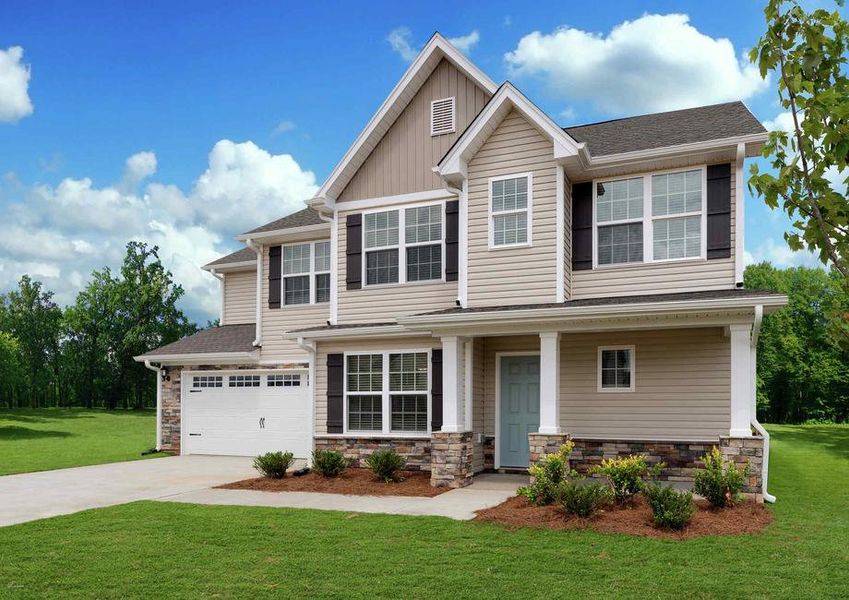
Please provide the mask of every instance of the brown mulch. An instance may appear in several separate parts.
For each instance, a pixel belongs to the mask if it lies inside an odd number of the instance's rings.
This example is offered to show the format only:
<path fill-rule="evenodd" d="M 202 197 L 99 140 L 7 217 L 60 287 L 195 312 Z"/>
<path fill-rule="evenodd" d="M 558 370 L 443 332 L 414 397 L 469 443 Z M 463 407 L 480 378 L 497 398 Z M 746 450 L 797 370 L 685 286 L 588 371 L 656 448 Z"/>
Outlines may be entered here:
<path fill-rule="evenodd" d="M 683 540 L 710 535 L 756 534 L 772 522 L 772 515 L 763 505 L 753 502 L 742 502 L 730 509 L 713 509 L 705 500 L 696 500 L 697 510 L 688 526 L 680 532 L 655 528 L 651 510 L 644 498 L 639 496 L 626 506 L 612 506 L 590 518 L 581 518 L 568 515 L 558 506 L 534 506 L 523 496 L 514 496 L 497 506 L 476 512 L 475 521 L 498 523 L 512 529 L 529 527 L 562 530 L 590 530 L 606 533 L 616 533 L 665 539 Z"/>
<path fill-rule="evenodd" d="M 275 492 L 297 491 L 329 493 L 349 495 L 390 496 L 409 496 L 434 497 L 451 489 L 431 487 L 429 473 L 423 472 L 407 471 L 402 474 L 403 479 L 399 482 L 387 483 L 377 480 L 369 469 L 349 468 L 336 477 L 328 478 L 312 473 L 298 477 L 288 474 L 284 479 L 276 479 L 259 477 L 216 486 L 222 489 L 236 489 Z"/>

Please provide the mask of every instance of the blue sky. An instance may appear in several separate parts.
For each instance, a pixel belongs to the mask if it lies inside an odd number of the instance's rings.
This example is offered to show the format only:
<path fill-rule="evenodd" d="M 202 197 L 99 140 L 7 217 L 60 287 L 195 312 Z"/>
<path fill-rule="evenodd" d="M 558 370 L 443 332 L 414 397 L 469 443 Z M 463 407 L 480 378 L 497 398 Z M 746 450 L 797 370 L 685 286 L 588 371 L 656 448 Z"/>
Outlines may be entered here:
<path fill-rule="evenodd" d="M 117 264 L 127 238 L 145 239 L 163 246 L 163 258 L 190 291 L 184 306 L 198 321 L 213 317 L 218 298 L 213 281 L 197 265 L 237 247 L 231 236 L 294 209 L 324 179 L 406 68 L 405 54 L 420 48 L 435 29 L 459 41 L 471 58 L 496 82 L 509 79 L 563 125 L 742 97 L 762 121 L 774 121 L 779 114 L 774 85 L 759 84 L 739 61 L 763 30 L 762 2 L 601 2 L 580 6 L 562 2 L 509 3 L 488 1 L 485 9 L 466 3 L 367 3 L 357 7 L 351 3 L 209 2 L 168 3 L 72 2 L 3 3 L 0 13 L 0 107 L 0 293 L 12 287 L 22 272 L 32 272 L 57 294 L 60 303 L 70 302 L 92 268 Z M 813 264 L 811 257 L 788 252 L 781 237 L 789 222 L 756 199 L 746 198 L 746 249 L 754 259 L 768 258 L 780 264 Z M 581 68 L 600 49 L 607 57 L 595 75 Z M 8 91 L 25 77 L 25 98 Z"/>

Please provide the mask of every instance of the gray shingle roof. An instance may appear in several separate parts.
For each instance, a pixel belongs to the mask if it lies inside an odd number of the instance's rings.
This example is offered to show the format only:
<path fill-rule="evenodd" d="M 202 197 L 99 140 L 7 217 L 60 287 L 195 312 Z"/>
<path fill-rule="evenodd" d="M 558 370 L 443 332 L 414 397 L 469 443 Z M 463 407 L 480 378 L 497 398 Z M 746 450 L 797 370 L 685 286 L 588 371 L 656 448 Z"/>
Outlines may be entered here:
<path fill-rule="evenodd" d="M 577 142 L 586 142 L 592 156 L 600 156 L 719 139 L 742 135 L 761 133 L 767 131 L 742 102 L 737 101 L 727 103 L 668 112 L 651 114 L 563 128 Z"/>
<path fill-rule="evenodd" d="M 251 352 L 257 349 L 252 346 L 255 337 L 256 329 L 254 324 L 239 324 L 237 325 L 227 325 L 209 328 L 192 335 L 143 354 L 140 358 L 167 355 L 200 354 L 231 352 Z"/>
<path fill-rule="evenodd" d="M 256 253 L 250 248 L 246 247 L 209 263 L 205 266 L 211 267 L 212 266 L 251 261 L 256 261 Z"/>
<path fill-rule="evenodd" d="M 319 216 L 317 211 L 309 207 L 266 224 L 249 231 L 247 234 L 255 233 L 259 233 L 284 229 L 320 224 L 324 223 Z"/>

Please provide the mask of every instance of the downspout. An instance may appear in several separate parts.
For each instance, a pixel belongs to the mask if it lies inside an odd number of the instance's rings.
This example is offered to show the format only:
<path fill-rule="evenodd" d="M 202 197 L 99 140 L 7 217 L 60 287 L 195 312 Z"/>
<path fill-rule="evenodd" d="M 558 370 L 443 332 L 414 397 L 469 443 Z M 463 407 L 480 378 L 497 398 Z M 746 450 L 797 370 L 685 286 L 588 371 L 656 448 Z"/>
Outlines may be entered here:
<path fill-rule="evenodd" d="M 751 340 L 751 362 L 753 371 L 752 374 L 752 425 L 755 429 L 763 438 L 764 442 L 762 472 L 762 494 L 764 501 L 771 503 L 776 502 L 776 497 L 768 493 L 767 489 L 768 481 L 769 449 L 770 435 L 762 425 L 758 422 L 756 412 L 756 367 L 757 345 L 763 318 L 763 306 L 758 304 L 755 308 L 755 314 L 752 331 Z"/>
<path fill-rule="evenodd" d="M 256 293 L 255 340 L 251 343 L 255 347 L 262 347 L 262 269 L 263 265 L 262 246 L 255 243 L 251 238 L 245 240 L 246 245 L 256 253 L 257 257 L 257 270 Z"/>
<path fill-rule="evenodd" d="M 317 211 L 319 217 L 322 221 L 330 224 L 331 228 L 330 250 L 331 254 L 330 289 L 330 313 L 328 316 L 328 324 L 335 325 L 338 319 L 337 299 L 338 283 L 338 241 L 337 214 L 335 209 L 331 218 Z"/>
<path fill-rule="evenodd" d="M 219 325 L 225 325 L 224 311 L 225 299 L 225 290 L 224 275 L 215 271 L 214 269 L 209 269 L 209 271 L 215 278 L 219 280 L 220 284 L 220 304 Z"/>
<path fill-rule="evenodd" d="M 157 383 L 156 388 L 156 432 L 155 447 L 156 451 L 161 451 L 161 433 L 162 405 L 161 367 L 152 365 L 149 359 L 144 360 L 144 366 L 156 373 L 156 379 Z"/>
<path fill-rule="evenodd" d="M 298 337 L 296 341 L 297 346 L 308 353 L 309 357 L 308 384 L 309 382 L 311 397 L 311 418 L 310 416 L 312 448 L 315 451 L 315 388 L 314 384 L 315 378 L 315 370 L 316 348 L 315 342 L 308 342 L 302 337 Z M 312 453 L 307 461 L 307 466 L 311 467 Z"/>

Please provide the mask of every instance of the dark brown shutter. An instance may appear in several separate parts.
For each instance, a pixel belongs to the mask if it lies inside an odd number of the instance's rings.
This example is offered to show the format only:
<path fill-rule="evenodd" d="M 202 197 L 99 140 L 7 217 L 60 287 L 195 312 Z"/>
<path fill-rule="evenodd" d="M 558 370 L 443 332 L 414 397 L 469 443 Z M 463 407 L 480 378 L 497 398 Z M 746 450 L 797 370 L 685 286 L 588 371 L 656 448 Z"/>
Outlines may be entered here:
<path fill-rule="evenodd" d="M 572 270 L 592 270 L 592 262 L 592 182 L 586 182 L 572 185 Z"/>
<path fill-rule="evenodd" d="M 344 355 L 340 353 L 338 354 L 328 354 L 327 359 L 327 419 L 326 423 L 327 433 L 343 433 L 343 408 L 344 404 L 343 400 L 344 386 Z"/>
<path fill-rule="evenodd" d="M 269 285 L 268 298 L 268 307 L 271 309 L 280 308 L 281 304 L 281 245 L 269 247 L 269 266 L 268 281 Z"/>
<path fill-rule="evenodd" d="M 443 418 L 443 386 L 442 353 L 442 349 L 433 349 L 431 355 L 431 400 L 432 404 L 431 409 L 431 431 L 436 432 L 441 430 Z"/>
<path fill-rule="evenodd" d="M 348 290 L 362 289 L 362 214 L 351 214 L 346 217 L 346 284 Z"/>
<path fill-rule="evenodd" d="M 707 259 L 729 258 L 731 254 L 731 204 L 730 200 L 731 188 L 731 171 L 729 163 L 707 166 Z"/>
<path fill-rule="evenodd" d="M 459 272 L 459 257 L 458 253 L 459 245 L 459 201 L 455 200 L 446 202 L 446 235 L 445 239 L 446 257 L 446 268 L 445 272 L 447 281 L 457 281 Z"/>

